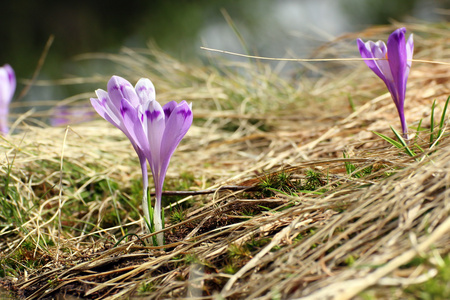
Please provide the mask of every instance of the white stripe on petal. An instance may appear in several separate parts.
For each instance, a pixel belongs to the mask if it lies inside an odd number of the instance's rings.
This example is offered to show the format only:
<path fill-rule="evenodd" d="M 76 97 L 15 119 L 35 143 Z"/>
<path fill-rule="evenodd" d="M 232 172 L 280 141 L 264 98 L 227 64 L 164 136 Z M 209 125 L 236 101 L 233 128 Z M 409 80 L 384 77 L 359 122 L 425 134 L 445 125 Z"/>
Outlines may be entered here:
<path fill-rule="evenodd" d="M 407 64 L 410 68 L 412 64 L 412 60 L 414 48 L 413 35 L 411 34 L 406 44 L 406 48 Z"/>

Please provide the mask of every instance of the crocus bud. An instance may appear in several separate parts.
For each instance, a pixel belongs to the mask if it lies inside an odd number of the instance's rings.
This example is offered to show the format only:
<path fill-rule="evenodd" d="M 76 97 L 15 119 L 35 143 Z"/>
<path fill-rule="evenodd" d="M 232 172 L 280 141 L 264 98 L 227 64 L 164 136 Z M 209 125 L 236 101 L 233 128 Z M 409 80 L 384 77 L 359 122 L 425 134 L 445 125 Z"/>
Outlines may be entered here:
<path fill-rule="evenodd" d="M 394 31 L 388 38 L 387 45 L 381 41 L 376 42 L 369 41 L 365 43 L 360 39 L 356 40 L 362 57 L 364 58 L 379 59 L 377 60 L 364 60 L 368 67 L 379 77 L 384 81 L 392 97 L 397 109 L 401 123 L 404 138 L 408 139 L 406 122 L 404 112 L 404 107 L 406 87 L 408 77 L 411 66 L 414 46 L 412 34 L 405 43 L 405 28 L 401 28 Z"/>

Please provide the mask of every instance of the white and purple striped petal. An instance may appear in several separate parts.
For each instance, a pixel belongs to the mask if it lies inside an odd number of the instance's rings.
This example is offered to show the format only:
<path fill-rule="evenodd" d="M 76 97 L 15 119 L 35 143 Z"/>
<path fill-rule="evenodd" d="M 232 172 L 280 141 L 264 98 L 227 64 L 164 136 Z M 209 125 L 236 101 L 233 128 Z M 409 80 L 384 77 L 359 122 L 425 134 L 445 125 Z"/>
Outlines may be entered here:
<path fill-rule="evenodd" d="M 131 83 L 121 77 L 117 76 L 113 76 L 109 81 L 107 87 L 108 94 L 112 102 L 116 107 L 120 107 L 120 102 L 124 99 L 130 103 L 133 107 L 137 107 L 140 103 L 140 101 L 134 87 L 133 87 Z"/>
<path fill-rule="evenodd" d="M 141 78 L 137 83 L 135 87 L 136 94 L 138 95 L 140 102 L 141 106 L 148 102 L 156 100 L 155 99 L 155 89 L 153 84 L 149 79 L 145 78 Z"/>
<path fill-rule="evenodd" d="M 172 155 L 179 144 L 189 129 L 191 125 L 193 120 L 193 116 L 191 106 L 184 101 L 182 101 L 177 105 L 166 119 L 164 133 L 162 138 L 161 151 L 161 174 L 165 175 Z"/>

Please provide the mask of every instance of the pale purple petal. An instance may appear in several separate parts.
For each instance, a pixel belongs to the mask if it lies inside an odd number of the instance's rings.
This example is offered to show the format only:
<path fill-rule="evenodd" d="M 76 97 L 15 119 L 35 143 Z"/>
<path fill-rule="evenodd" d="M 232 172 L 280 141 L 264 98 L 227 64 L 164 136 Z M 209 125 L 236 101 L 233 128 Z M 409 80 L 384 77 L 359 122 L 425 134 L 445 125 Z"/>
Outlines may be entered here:
<path fill-rule="evenodd" d="M 178 145 L 189 129 L 191 125 L 193 120 L 193 116 L 191 108 L 184 100 L 181 103 L 177 105 L 170 115 L 167 121 L 162 139 L 161 150 L 161 171 L 160 173 L 163 181 L 172 155 Z"/>
<path fill-rule="evenodd" d="M 139 151 L 141 151 L 135 140 L 128 131 L 124 124 L 124 122 L 122 116 L 119 122 L 120 123 L 116 123 L 115 119 L 113 119 L 114 115 L 107 111 L 108 107 L 107 105 L 105 106 L 101 105 L 101 102 L 96 98 L 91 98 L 91 103 L 94 108 L 100 116 L 101 116 L 107 121 L 119 129 L 125 134 L 132 144 L 135 150 L 138 154 L 139 156 Z"/>
<path fill-rule="evenodd" d="M 90 100 L 93 107 L 102 118 L 103 118 L 118 128 L 120 128 L 120 127 L 119 123 L 115 120 L 112 119 L 106 111 L 105 106 L 103 106 L 99 100 L 100 99 L 95 98 L 91 98 Z"/>
<path fill-rule="evenodd" d="M 379 40 L 376 44 L 370 41 L 367 43 L 371 43 L 375 46 L 372 47 L 373 51 L 374 57 L 380 59 L 375 61 L 375 65 L 376 64 L 383 75 L 382 79 L 386 82 L 392 81 L 392 75 L 389 63 L 387 59 L 387 48 L 384 42 L 380 41 Z"/>
<path fill-rule="evenodd" d="M 108 121 L 118 128 L 124 130 L 121 113 L 120 112 L 120 104 L 117 108 L 114 104 L 110 99 L 108 93 L 103 90 L 99 89 L 95 91 L 98 98 L 91 98 L 91 102 L 94 107 L 99 114 Z M 107 114 L 108 118 L 103 115 Z M 101 108 L 97 106 L 100 104 Z M 99 112 L 103 110 L 103 113 Z"/>
<path fill-rule="evenodd" d="M 143 115 L 143 122 L 147 135 L 148 142 L 149 146 L 149 151 L 150 152 L 146 153 L 152 172 L 154 178 L 157 197 L 161 195 L 162 189 L 162 183 L 165 177 L 160 174 L 161 166 L 161 147 L 165 126 L 165 116 L 162 108 L 160 104 L 156 101 L 148 102 Z"/>
<path fill-rule="evenodd" d="M 16 87 L 16 80 L 14 70 L 7 64 L 0 68 L 0 133 L 5 134 L 9 133 L 8 120 L 9 108 L 9 104 L 11 101 L 15 91 Z"/>
<path fill-rule="evenodd" d="M 379 77 L 386 83 L 392 78 L 390 70 L 388 61 L 384 59 L 386 59 L 387 49 L 385 45 L 381 40 L 376 43 L 369 41 L 365 43 L 360 39 L 358 39 L 357 42 L 359 50 L 361 54 L 362 58 L 376 58 L 381 60 L 365 60 L 366 65 Z"/>
<path fill-rule="evenodd" d="M 4 67 L 7 73 L 9 82 L 10 84 L 10 97 L 12 100 L 16 87 L 16 78 L 15 73 L 13 69 L 9 64 L 5 64 Z"/>
<path fill-rule="evenodd" d="M 147 134 L 150 147 L 150 151 L 152 152 L 152 156 L 156 159 L 160 157 L 159 153 L 160 153 L 161 140 L 164 132 L 165 127 L 165 123 L 164 119 L 165 119 L 164 113 L 160 104 L 156 101 L 150 101 L 144 113 L 144 124 L 147 126 L 146 129 Z"/>
<path fill-rule="evenodd" d="M 10 65 L 6 64 L 2 67 L 0 67 L 0 105 L 3 106 L 8 105 L 12 99 L 13 96 L 16 88 L 16 80 L 14 71 Z"/>
<path fill-rule="evenodd" d="M 364 43 L 361 39 L 357 39 L 357 44 L 362 58 L 375 58 L 372 51 L 370 42 Z M 384 76 L 375 61 L 376 60 L 365 60 L 366 65 L 378 76 L 382 79 L 385 80 Z"/>
<path fill-rule="evenodd" d="M 137 107 L 140 103 L 140 101 L 133 86 L 128 81 L 121 77 L 117 76 L 112 76 L 108 83 L 107 88 L 108 94 L 111 100 L 116 107 L 120 107 L 121 101 L 124 99 L 130 103 L 133 107 Z"/>
<path fill-rule="evenodd" d="M 190 107 L 186 102 L 182 102 L 175 108 L 171 114 L 166 122 L 161 148 L 162 158 L 163 160 L 172 155 L 175 149 L 178 145 L 189 129 L 192 123 L 193 119 L 192 111 Z"/>
<path fill-rule="evenodd" d="M 123 118 L 123 125 L 126 130 L 129 134 L 129 138 L 131 142 L 145 152 L 148 151 L 148 143 L 147 138 L 142 125 L 142 122 L 139 116 L 137 108 L 133 107 L 131 103 L 130 103 L 124 99 L 121 104 L 121 114 Z"/>
<path fill-rule="evenodd" d="M 412 60 L 414 49 L 413 35 L 411 34 L 406 44 L 406 48 L 407 64 L 409 67 L 410 68 L 412 64 Z M 408 71 L 409 73 L 409 68 Z"/>
<path fill-rule="evenodd" d="M 163 108 L 166 120 L 167 121 L 172 112 L 178 105 L 179 104 L 175 101 L 171 101 L 167 103 L 163 106 Z"/>
<path fill-rule="evenodd" d="M 151 101 L 155 101 L 155 89 L 153 84 L 149 79 L 145 78 L 141 78 L 137 83 L 135 87 L 136 94 L 138 95 L 140 102 L 141 105 Z"/>

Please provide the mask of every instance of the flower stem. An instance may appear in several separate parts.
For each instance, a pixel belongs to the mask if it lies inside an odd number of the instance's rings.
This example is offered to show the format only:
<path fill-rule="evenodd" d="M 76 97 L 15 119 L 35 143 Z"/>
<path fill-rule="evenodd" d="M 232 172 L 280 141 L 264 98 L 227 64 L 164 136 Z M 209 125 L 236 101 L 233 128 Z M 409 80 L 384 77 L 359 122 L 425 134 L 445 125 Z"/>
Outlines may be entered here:
<path fill-rule="evenodd" d="M 404 140 L 408 143 L 409 143 L 408 130 L 407 124 L 405 119 L 404 114 L 399 114 L 402 128 L 402 136 Z"/>
<path fill-rule="evenodd" d="M 156 198 L 155 201 L 155 206 L 153 219 L 154 223 L 154 228 L 155 232 L 159 231 L 163 229 L 163 226 L 161 216 L 161 202 L 160 198 Z M 157 234 L 157 242 L 159 246 L 163 245 L 164 243 L 164 233 L 162 232 Z"/>

